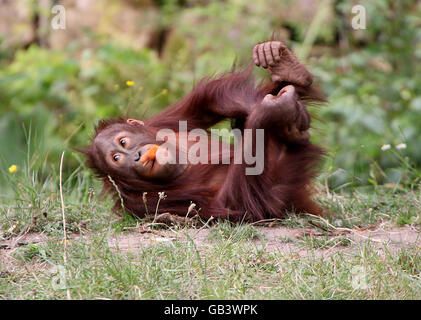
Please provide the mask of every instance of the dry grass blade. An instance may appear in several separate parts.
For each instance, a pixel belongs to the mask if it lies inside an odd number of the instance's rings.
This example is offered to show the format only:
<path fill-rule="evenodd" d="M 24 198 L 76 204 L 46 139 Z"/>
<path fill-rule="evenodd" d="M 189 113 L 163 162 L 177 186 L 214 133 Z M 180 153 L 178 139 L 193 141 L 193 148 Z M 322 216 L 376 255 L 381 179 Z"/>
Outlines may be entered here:
<path fill-rule="evenodd" d="M 61 156 L 60 167 L 59 185 L 60 189 L 60 196 L 62 213 L 63 229 L 63 238 L 64 244 L 63 249 L 64 247 L 63 258 L 65 266 L 66 268 L 67 266 L 67 238 L 66 227 L 65 210 L 63 193 L 62 180 L 62 172 L 63 166 L 64 154 L 64 150 Z M 66 290 L 68 300 L 71 300 L 70 292 L 68 288 Z"/>

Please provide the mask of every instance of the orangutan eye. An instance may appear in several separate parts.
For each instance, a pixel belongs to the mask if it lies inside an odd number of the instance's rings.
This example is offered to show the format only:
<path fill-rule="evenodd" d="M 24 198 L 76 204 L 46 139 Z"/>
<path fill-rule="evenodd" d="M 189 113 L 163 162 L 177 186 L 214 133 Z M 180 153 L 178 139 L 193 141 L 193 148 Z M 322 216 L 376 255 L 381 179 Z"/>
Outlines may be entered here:
<path fill-rule="evenodd" d="M 120 154 L 116 154 L 114 156 L 113 154 L 113 159 L 116 163 L 121 157 L 121 155 Z"/>
<path fill-rule="evenodd" d="M 125 147 L 126 143 L 127 143 L 126 138 L 125 140 L 124 138 L 120 140 L 120 143 L 122 147 Z"/>

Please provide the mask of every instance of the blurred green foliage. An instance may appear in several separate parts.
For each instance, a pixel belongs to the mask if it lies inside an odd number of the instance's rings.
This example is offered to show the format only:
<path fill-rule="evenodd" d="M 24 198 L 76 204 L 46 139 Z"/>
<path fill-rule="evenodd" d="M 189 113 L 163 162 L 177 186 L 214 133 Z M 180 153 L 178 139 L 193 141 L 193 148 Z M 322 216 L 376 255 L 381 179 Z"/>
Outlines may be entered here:
<path fill-rule="evenodd" d="M 418 145 L 421 129 L 421 119 L 421 4 L 411 1 L 400 1 L 378 0 L 362 2 L 367 10 L 367 29 L 342 35 L 348 42 L 348 48 L 343 48 L 333 56 L 325 55 L 319 59 L 313 69 L 314 73 L 319 76 L 329 98 L 329 107 L 321 110 L 320 117 L 324 119 L 325 140 L 333 154 L 333 169 L 340 168 L 335 174 L 340 177 L 338 183 L 354 182 L 358 184 L 365 184 L 371 180 L 394 183 L 405 182 L 410 183 L 411 178 L 404 175 L 408 168 L 403 163 L 410 162 L 419 168 L 421 161 L 421 150 Z M 397 152 L 380 149 L 383 144 L 390 144 L 392 149 L 404 142 L 408 148 Z M 337 9 L 345 14 L 351 12 L 352 2 L 341 1 Z"/>
<path fill-rule="evenodd" d="M 36 167 L 48 163 L 57 170 L 61 153 L 65 148 L 86 146 L 93 131 L 93 124 L 102 118 L 128 115 L 141 118 L 150 116 L 185 95 L 200 77 L 230 70 L 234 61 L 244 65 L 250 62 L 250 49 L 258 42 L 271 38 L 273 31 L 298 53 L 308 33 L 311 17 L 298 18 L 284 14 L 286 9 L 294 12 L 295 1 L 266 0 L 253 3 L 239 0 L 198 2 L 159 0 L 157 4 L 162 16 L 155 28 L 169 31 L 162 52 L 147 48 L 139 50 L 119 46 L 103 37 L 95 36 L 95 29 L 89 32 L 91 44 L 88 48 L 78 41 L 70 43 L 64 50 L 54 50 L 32 46 L 25 50 L 8 48 L 0 42 L 0 155 L 1 170 L 7 174 L 7 168 L 14 163 L 20 166 L 26 161 Z M 328 105 L 315 111 L 323 121 L 316 123 L 312 138 L 331 151 L 325 167 L 325 176 L 332 187 L 390 182 L 408 182 L 402 162 L 421 165 L 421 150 L 417 144 L 421 128 L 421 5 L 410 0 L 397 1 L 387 0 L 360 1 L 367 9 L 367 29 L 355 31 L 350 27 L 352 18 L 351 7 L 359 1 L 337 1 L 318 1 L 329 6 L 329 15 L 317 29 L 311 50 L 306 63 L 315 75 L 329 98 Z M 382 144 L 391 144 L 393 149 L 398 143 L 406 143 L 407 149 L 396 152 L 381 151 Z M 69 173 L 79 164 L 80 158 L 75 154 L 66 160 L 66 169 Z M 257 70 L 256 74 L 266 76 L 265 70 Z M 134 86 L 126 86 L 127 80 L 134 81 Z"/>

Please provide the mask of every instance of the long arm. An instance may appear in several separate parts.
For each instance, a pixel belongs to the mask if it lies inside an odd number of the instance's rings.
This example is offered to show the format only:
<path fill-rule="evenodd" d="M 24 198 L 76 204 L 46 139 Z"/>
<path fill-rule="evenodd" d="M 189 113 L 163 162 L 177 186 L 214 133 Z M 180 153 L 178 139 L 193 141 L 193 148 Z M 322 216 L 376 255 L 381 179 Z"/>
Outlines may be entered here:
<path fill-rule="evenodd" d="M 251 129 L 254 134 L 256 129 L 264 129 L 264 169 L 262 173 L 257 175 L 246 175 L 247 164 L 231 165 L 228 172 L 227 177 L 215 200 L 218 205 L 236 213 L 235 220 L 240 219 L 244 216 L 255 220 L 282 217 L 285 211 L 308 212 L 314 214 L 321 214 L 321 210 L 311 199 L 308 187 L 311 180 L 316 174 L 315 168 L 323 153 L 322 149 L 310 143 L 308 130 L 310 125 L 310 116 L 305 107 L 304 98 L 314 101 L 323 101 L 322 95 L 311 86 L 313 79 L 310 73 L 299 63 L 288 49 L 282 43 L 273 41 L 257 45 L 253 50 L 254 64 L 269 68 L 272 82 L 261 88 L 261 93 L 266 96 L 253 109 L 244 123 L 244 129 Z M 243 142 L 243 148 L 252 148 L 249 143 Z"/>
<path fill-rule="evenodd" d="M 187 120 L 189 128 L 207 128 L 226 118 L 246 119 L 253 105 L 257 103 L 259 99 L 259 93 L 256 89 L 250 70 L 239 72 L 234 72 L 225 76 L 212 80 L 205 79 L 201 80 L 187 96 L 181 100 L 146 122 L 147 125 L 154 127 L 163 127 L 176 130 L 179 120 Z"/>
<path fill-rule="evenodd" d="M 324 101 L 323 95 L 312 86 L 313 77 L 309 71 L 300 63 L 283 43 L 279 41 L 269 41 L 256 45 L 253 49 L 253 59 L 255 64 L 268 69 L 271 76 L 271 81 L 265 85 L 260 85 L 257 89 L 251 74 L 251 68 L 241 72 L 234 72 L 216 79 L 202 79 L 187 96 L 145 123 L 153 127 L 163 127 L 175 130 L 178 128 L 178 121 L 187 120 L 189 128 L 208 128 L 227 117 L 237 120 L 238 126 L 243 127 L 244 123 L 254 106 L 258 104 L 267 93 L 277 95 L 282 88 L 290 84 L 294 85 L 296 92 L 300 98 L 315 101 Z"/>

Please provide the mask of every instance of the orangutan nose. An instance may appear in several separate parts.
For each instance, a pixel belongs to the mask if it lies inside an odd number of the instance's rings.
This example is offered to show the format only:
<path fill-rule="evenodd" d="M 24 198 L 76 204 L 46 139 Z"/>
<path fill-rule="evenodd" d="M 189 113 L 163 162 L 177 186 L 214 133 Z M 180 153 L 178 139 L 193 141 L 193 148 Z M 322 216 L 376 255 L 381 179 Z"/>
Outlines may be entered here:
<path fill-rule="evenodd" d="M 140 160 L 141 156 L 141 152 L 139 151 L 135 153 L 134 161 L 136 162 Z"/>

